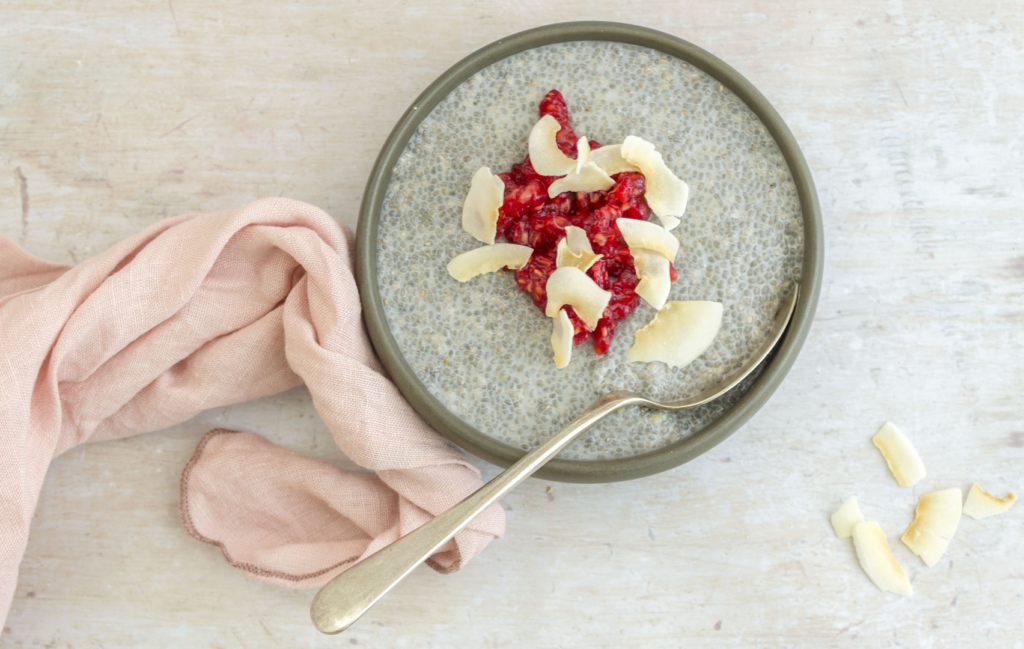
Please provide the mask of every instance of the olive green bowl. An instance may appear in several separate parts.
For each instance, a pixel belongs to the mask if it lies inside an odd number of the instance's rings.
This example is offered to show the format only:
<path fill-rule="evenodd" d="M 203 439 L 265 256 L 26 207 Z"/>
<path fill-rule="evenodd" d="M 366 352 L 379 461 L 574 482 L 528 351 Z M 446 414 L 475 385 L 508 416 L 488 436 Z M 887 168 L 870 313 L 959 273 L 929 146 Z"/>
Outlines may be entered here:
<path fill-rule="evenodd" d="M 470 452 L 497 465 L 508 466 L 523 456 L 525 451 L 485 435 L 450 412 L 423 384 L 409 366 L 388 326 L 378 285 L 377 242 L 381 209 L 395 164 L 419 124 L 448 94 L 479 71 L 516 53 L 551 44 L 575 41 L 612 41 L 650 48 L 685 61 L 711 75 L 743 101 L 758 117 L 778 144 L 794 180 L 802 210 L 804 239 L 801 291 L 789 329 L 778 348 L 746 393 L 717 419 L 696 434 L 654 451 L 625 458 L 591 461 L 552 459 L 536 476 L 555 481 L 595 483 L 633 479 L 674 468 L 708 451 L 742 426 L 773 394 L 794 362 L 810 329 L 822 281 L 823 241 L 821 217 L 813 179 L 795 139 L 775 109 L 754 86 L 726 63 L 691 43 L 654 30 L 626 24 L 598 22 L 575 22 L 550 25 L 525 31 L 497 41 L 469 55 L 445 72 L 414 101 L 390 134 L 373 167 L 361 205 L 357 235 L 356 270 L 366 325 L 374 346 L 392 380 L 421 416 L 451 441 Z"/>

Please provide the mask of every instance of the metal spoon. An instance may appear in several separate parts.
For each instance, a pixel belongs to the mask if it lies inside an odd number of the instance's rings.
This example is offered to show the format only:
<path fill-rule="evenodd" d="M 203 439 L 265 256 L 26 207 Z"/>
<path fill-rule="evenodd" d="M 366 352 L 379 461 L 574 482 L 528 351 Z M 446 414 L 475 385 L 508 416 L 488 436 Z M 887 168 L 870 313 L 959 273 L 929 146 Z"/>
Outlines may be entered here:
<path fill-rule="evenodd" d="M 636 404 L 666 411 L 675 411 L 692 409 L 712 401 L 727 392 L 753 371 L 770 352 L 782 336 L 795 308 L 800 285 L 795 285 L 793 291 L 781 304 L 768 337 L 748 361 L 718 384 L 690 398 L 664 403 L 655 402 L 628 391 L 614 391 L 602 397 L 568 425 L 460 503 L 403 537 L 336 576 L 320 589 L 312 602 L 311 617 L 317 629 L 329 635 L 345 630 L 401 580 L 471 522 L 481 512 L 499 499 L 549 461 L 587 429 L 609 414 L 626 406 Z"/>

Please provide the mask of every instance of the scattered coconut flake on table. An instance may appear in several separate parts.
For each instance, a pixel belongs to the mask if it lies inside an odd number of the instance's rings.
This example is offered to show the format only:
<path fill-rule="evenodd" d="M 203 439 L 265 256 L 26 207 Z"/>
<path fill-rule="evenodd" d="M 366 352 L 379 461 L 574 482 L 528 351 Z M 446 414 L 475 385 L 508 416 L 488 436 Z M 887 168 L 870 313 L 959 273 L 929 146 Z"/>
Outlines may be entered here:
<path fill-rule="evenodd" d="M 556 317 L 562 306 L 567 305 L 571 306 L 577 315 L 590 329 L 594 330 L 613 294 L 600 288 L 591 278 L 578 268 L 566 266 L 556 269 L 548 278 L 546 286 L 547 300 L 545 314 L 550 317 Z"/>
<path fill-rule="evenodd" d="M 558 316 L 553 319 L 553 332 L 551 337 L 551 341 L 554 353 L 554 360 L 557 368 L 562 369 L 570 363 L 573 344 L 574 332 L 574 328 L 566 310 L 559 310 Z"/>
<path fill-rule="evenodd" d="M 678 216 L 682 216 L 685 211 L 688 198 L 688 185 L 676 176 L 666 165 L 661 154 L 655 149 L 655 145 L 641 138 L 632 135 L 625 138 L 621 146 L 621 155 L 629 163 L 639 168 L 646 180 L 646 188 L 645 197 L 651 209 L 662 221 L 665 228 L 671 230 L 679 224 Z"/>
<path fill-rule="evenodd" d="M 923 494 L 917 503 L 915 519 L 902 537 L 903 543 L 923 560 L 928 567 L 934 566 L 945 551 L 957 528 L 961 515 L 962 492 L 959 487 Z"/>
<path fill-rule="evenodd" d="M 901 486 L 913 486 L 926 476 L 926 470 L 917 452 L 903 433 L 891 422 L 886 422 L 872 439 L 874 445 L 878 447 L 886 461 L 893 476 Z"/>
<path fill-rule="evenodd" d="M 978 520 L 1006 512 L 1012 506 L 1016 499 L 1015 495 L 1011 492 L 1004 498 L 999 498 L 980 488 L 977 484 L 973 484 L 963 506 L 962 513 Z"/>
<path fill-rule="evenodd" d="M 905 571 L 895 558 L 888 544 L 884 533 L 877 522 L 861 522 L 853 526 L 852 535 L 858 560 L 862 568 L 869 578 L 880 590 L 903 596 L 911 596 L 912 587 Z"/>
<path fill-rule="evenodd" d="M 637 294 L 655 309 L 660 311 L 664 306 L 671 288 L 670 263 L 664 256 L 653 251 L 638 248 L 629 250 L 633 258 L 637 276 L 640 280 L 635 290 Z"/>
<path fill-rule="evenodd" d="M 462 225 L 464 230 L 478 240 L 488 245 L 494 244 L 499 211 L 503 203 L 505 185 L 500 178 L 492 174 L 488 167 L 481 167 L 473 176 L 469 192 L 463 204 L 462 217 Z"/>
<path fill-rule="evenodd" d="M 616 225 L 631 251 L 635 249 L 643 249 L 655 251 L 663 256 L 671 262 L 674 262 L 678 252 L 679 241 L 673 234 L 663 227 L 653 222 L 627 218 L 620 218 L 616 220 Z"/>
<path fill-rule="evenodd" d="M 528 143 L 528 150 L 530 161 L 537 173 L 547 176 L 562 176 L 568 173 L 576 167 L 577 161 L 565 155 L 557 145 L 556 136 L 561 127 L 558 121 L 550 115 L 546 115 L 534 125 L 529 136 Z"/>
<path fill-rule="evenodd" d="M 552 183 L 548 189 L 549 198 L 553 198 L 564 192 L 587 192 L 604 191 L 610 189 L 615 183 L 606 172 L 592 162 L 587 162 L 581 166 L 580 170 L 568 174 Z"/>
<path fill-rule="evenodd" d="M 512 269 L 518 269 L 528 262 L 533 252 L 531 248 L 516 244 L 498 243 L 493 245 L 483 246 L 458 255 L 447 264 L 447 269 L 450 275 L 459 282 L 465 282 L 478 275 L 491 272 L 495 272 L 505 267 Z"/>
<path fill-rule="evenodd" d="M 621 145 L 613 145 L 603 146 L 591 152 L 590 157 L 590 161 L 600 167 L 610 176 L 625 172 L 639 172 L 640 170 L 635 166 L 626 161 L 621 154 Z"/>
<path fill-rule="evenodd" d="M 578 268 L 586 273 L 603 255 L 595 254 L 591 244 L 584 230 L 575 226 L 566 226 L 566 236 L 560 240 L 557 247 L 556 262 L 556 267 L 570 266 Z"/>
<path fill-rule="evenodd" d="M 852 535 L 853 527 L 865 520 L 860 510 L 855 496 L 852 496 L 830 517 L 830 521 L 836 534 L 840 538 L 848 538 Z"/>
<path fill-rule="evenodd" d="M 723 307 L 720 302 L 700 301 L 677 301 L 668 303 L 655 316 L 649 324 L 635 333 L 634 342 L 628 352 L 627 363 L 662 361 L 671 367 L 684 368 L 710 347 L 721 328 Z"/>

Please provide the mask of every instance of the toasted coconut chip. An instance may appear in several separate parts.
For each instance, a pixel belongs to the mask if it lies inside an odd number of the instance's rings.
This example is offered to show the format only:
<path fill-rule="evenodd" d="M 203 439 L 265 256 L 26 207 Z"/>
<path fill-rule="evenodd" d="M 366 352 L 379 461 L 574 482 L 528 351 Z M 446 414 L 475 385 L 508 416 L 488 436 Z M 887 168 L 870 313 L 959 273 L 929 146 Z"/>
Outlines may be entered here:
<path fill-rule="evenodd" d="M 999 498 L 981 489 L 978 485 L 974 483 L 969 492 L 966 501 L 963 506 L 963 514 L 970 516 L 975 519 L 982 519 L 1005 512 L 1012 506 L 1016 499 L 1015 495 L 1011 492 L 1004 498 Z"/>
<path fill-rule="evenodd" d="M 564 304 L 572 306 L 577 316 L 584 321 L 590 330 L 594 330 L 611 298 L 611 292 L 603 290 L 587 275 L 580 269 L 570 266 L 555 269 L 546 282 L 547 303 L 545 314 L 554 318 Z"/>
<path fill-rule="evenodd" d="M 570 251 L 574 254 L 578 254 L 584 250 L 593 254 L 593 248 L 586 231 L 579 227 L 570 225 L 565 228 L 566 237 L 565 238 Z"/>
<path fill-rule="evenodd" d="M 688 198 L 688 185 L 677 177 L 673 173 L 665 164 L 663 158 L 652 143 L 635 136 L 628 136 L 621 145 L 621 155 L 628 162 L 639 168 L 646 181 L 645 197 L 653 212 L 659 216 L 681 216 L 685 211 Z"/>
<path fill-rule="evenodd" d="M 551 341 L 554 352 L 554 360 L 557 368 L 561 369 L 567 366 L 570 362 L 574 336 L 574 328 L 566 310 L 560 310 L 558 315 L 553 321 L 553 332 L 551 337 Z"/>
<path fill-rule="evenodd" d="M 558 148 L 556 136 L 561 127 L 557 120 L 550 115 L 546 115 L 534 125 L 529 136 L 528 149 L 531 164 L 539 174 L 547 176 L 560 176 L 570 173 L 575 167 L 578 162 L 567 156 Z"/>
<path fill-rule="evenodd" d="M 635 290 L 637 294 L 651 305 L 655 310 L 661 310 L 664 306 L 671 288 L 670 263 L 665 257 L 658 253 L 649 250 L 637 248 L 631 250 L 637 275 L 641 279 Z"/>
<path fill-rule="evenodd" d="M 923 494 L 917 503 L 915 520 L 909 527 L 902 537 L 903 543 L 922 559 L 927 566 L 932 567 L 938 562 L 956 531 L 961 515 L 962 492 L 959 487 Z"/>
<path fill-rule="evenodd" d="M 840 538 L 849 538 L 852 534 L 853 528 L 856 524 L 864 522 L 864 518 L 859 508 L 856 497 L 851 497 L 829 518 L 836 534 Z"/>
<path fill-rule="evenodd" d="M 504 182 L 498 177 L 493 175 L 488 167 L 480 167 L 473 176 L 469 192 L 463 204 L 462 217 L 462 226 L 465 231 L 478 240 L 489 245 L 494 243 L 499 212 L 504 196 Z"/>
<path fill-rule="evenodd" d="M 703 301 L 667 302 L 647 326 L 636 332 L 634 342 L 627 355 L 627 363 L 661 361 L 672 367 L 682 368 L 688 365 L 710 347 L 721 327 L 723 308 L 722 303 Z"/>
<path fill-rule="evenodd" d="M 880 590 L 903 596 L 911 596 L 912 587 L 905 572 L 893 555 L 882 530 L 877 522 L 861 522 L 853 526 L 852 535 L 858 560 L 865 573 Z"/>
<path fill-rule="evenodd" d="M 872 439 L 875 446 L 879 448 L 884 457 L 893 476 L 901 486 L 912 486 L 921 480 L 927 474 L 924 465 L 916 451 L 901 431 L 892 422 L 886 422 Z"/>
<path fill-rule="evenodd" d="M 458 281 L 465 282 L 474 277 L 483 273 L 494 272 L 504 267 L 517 270 L 528 262 L 533 252 L 532 248 L 515 244 L 499 243 L 491 245 L 480 247 L 458 255 L 448 263 L 447 268 L 450 275 Z"/>
<path fill-rule="evenodd" d="M 579 138 L 577 142 L 577 155 L 575 171 L 577 174 L 581 172 L 582 168 L 589 160 L 592 152 L 588 138 L 584 136 Z"/>
<path fill-rule="evenodd" d="M 644 249 L 653 251 L 660 254 L 670 261 L 674 262 L 679 248 L 679 240 L 664 228 L 652 222 L 635 219 L 621 218 L 616 219 L 616 224 L 632 253 L 632 249 Z"/>
<path fill-rule="evenodd" d="M 571 173 L 557 180 L 550 185 L 548 191 L 549 197 L 553 198 L 562 193 L 570 191 L 583 192 L 604 191 L 614 186 L 614 181 L 599 167 L 591 162 L 582 165 L 581 171 Z"/>
<path fill-rule="evenodd" d="M 579 253 L 574 253 L 571 246 L 568 242 L 568 236 L 559 241 L 557 248 L 556 259 L 556 267 L 559 268 L 565 266 L 575 267 L 585 272 L 591 268 L 603 255 L 593 253 L 592 250 L 580 250 Z"/>
<path fill-rule="evenodd" d="M 681 223 L 680 219 L 674 216 L 666 215 L 658 215 L 658 217 L 661 222 L 663 227 L 667 230 L 672 230 L 676 227 Z"/>
<path fill-rule="evenodd" d="M 621 154 L 621 145 L 604 146 L 592 151 L 590 155 L 590 160 L 599 166 L 610 176 L 625 172 L 639 172 L 640 169 L 626 161 Z"/>

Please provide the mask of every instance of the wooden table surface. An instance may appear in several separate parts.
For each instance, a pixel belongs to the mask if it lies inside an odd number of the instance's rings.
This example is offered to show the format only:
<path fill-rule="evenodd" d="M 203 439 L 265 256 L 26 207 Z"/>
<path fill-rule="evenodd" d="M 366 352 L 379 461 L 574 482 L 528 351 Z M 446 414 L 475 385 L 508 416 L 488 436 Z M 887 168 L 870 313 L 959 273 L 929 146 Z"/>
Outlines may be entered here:
<path fill-rule="evenodd" d="M 589 647 L 1021 647 L 1024 640 L 1024 505 L 986 521 L 964 519 L 941 563 L 929 570 L 898 541 L 922 492 L 977 482 L 997 494 L 1024 490 L 1024 188 L 1024 12 L 1016 0 L 807 2 L 653 0 L 492 3 L 347 0 L 282 2 L 11 0 L 0 5 L 0 230 L 43 257 L 76 263 L 165 216 L 240 206 L 259 197 L 283 195 L 316 204 L 352 227 L 369 169 L 390 128 L 416 95 L 451 64 L 490 41 L 521 29 L 575 18 L 619 20 L 662 29 L 704 47 L 733 65 L 771 100 L 800 141 L 819 188 L 826 233 L 825 280 L 814 328 L 791 374 L 770 402 L 742 431 L 688 466 L 634 482 L 594 486 L 529 481 L 505 499 L 509 531 L 462 571 L 448 577 L 420 569 L 344 636 L 322 637 L 307 620 L 312 591 L 291 591 L 247 579 L 183 530 L 177 511 L 179 473 L 201 435 L 216 425 L 252 430 L 295 450 L 344 464 L 304 389 L 212 412 L 158 434 L 75 449 L 54 461 L 43 492 L 0 647 Z M 879 520 L 915 588 L 911 599 L 879 592 L 859 569 L 850 541 L 835 538 L 827 517 L 848 495 L 857 495 L 868 518 Z M 919 447 L 929 475 L 914 490 L 897 487 L 869 438 L 888 418 L 898 423 Z"/>

